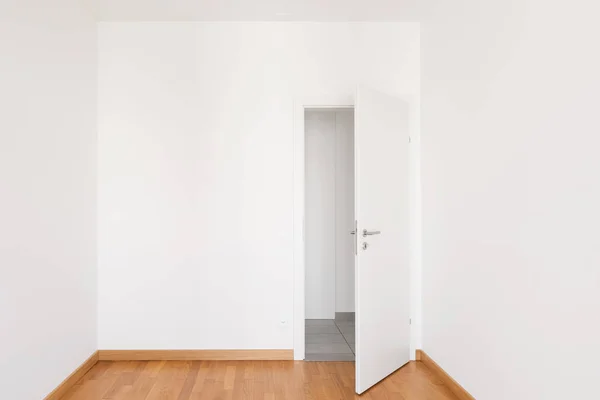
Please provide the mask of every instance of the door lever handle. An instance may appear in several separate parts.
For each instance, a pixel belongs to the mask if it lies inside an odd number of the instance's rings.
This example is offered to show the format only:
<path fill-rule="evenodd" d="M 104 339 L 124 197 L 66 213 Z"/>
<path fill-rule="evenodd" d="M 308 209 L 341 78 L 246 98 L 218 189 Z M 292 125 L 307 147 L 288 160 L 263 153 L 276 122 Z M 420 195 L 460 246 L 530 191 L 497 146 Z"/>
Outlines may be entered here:
<path fill-rule="evenodd" d="M 354 230 L 350 232 L 351 235 L 355 235 L 356 234 L 356 230 Z"/>
<path fill-rule="evenodd" d="M 365 237 L 373 235 L 377 235 L 381 234 L 381 231 L 369 231 L 365 229 L 364 229 L 362 233 L 362 236 Z"/>

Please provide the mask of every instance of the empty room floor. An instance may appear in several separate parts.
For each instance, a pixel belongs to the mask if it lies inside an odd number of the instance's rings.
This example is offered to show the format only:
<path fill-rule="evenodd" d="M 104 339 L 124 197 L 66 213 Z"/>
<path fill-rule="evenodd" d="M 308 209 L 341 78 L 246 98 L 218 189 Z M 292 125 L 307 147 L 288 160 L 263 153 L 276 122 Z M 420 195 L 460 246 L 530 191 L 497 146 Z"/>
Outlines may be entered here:
<path fill-rule="evenodd" d="M 354 362 L 254 361 L 100 361 L 74 386 L 69 390 L 61 400 L 215 400 L 261 399 L 286 400 L 315 400 L 352 399 L 375 400 L 383 399 L 422 400 L 458 400 L 440 380 L 420 362 L 411 362 L 398 370 L 359 397 L 354 393 L 355 379 Z"/>
<path fill-rule="evenodd" d="M 307 319 L 305 327 L 305 361 L 355 361 L 355 325 L 353 317 L 352 319 L 337 320 L 317 320 Z"/>

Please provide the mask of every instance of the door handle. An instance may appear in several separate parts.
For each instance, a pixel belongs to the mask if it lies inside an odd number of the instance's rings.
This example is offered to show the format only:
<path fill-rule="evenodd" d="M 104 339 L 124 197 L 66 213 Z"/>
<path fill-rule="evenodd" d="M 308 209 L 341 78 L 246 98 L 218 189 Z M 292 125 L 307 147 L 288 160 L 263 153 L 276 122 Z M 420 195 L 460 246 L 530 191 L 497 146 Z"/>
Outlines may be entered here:
<path fill-rule="evenodd" d="M 356 234 L 356 230 L 354 230 L 350 232 L 351 235 L 355 235 Z"/>
<path fill-rule="evenodd" d="M 369 231 L 365 229 L 364 228 L 362 235 L 364 237 L 370 236 L 373 235 L 377 235 L 381 234 L 381 231 Z"/>

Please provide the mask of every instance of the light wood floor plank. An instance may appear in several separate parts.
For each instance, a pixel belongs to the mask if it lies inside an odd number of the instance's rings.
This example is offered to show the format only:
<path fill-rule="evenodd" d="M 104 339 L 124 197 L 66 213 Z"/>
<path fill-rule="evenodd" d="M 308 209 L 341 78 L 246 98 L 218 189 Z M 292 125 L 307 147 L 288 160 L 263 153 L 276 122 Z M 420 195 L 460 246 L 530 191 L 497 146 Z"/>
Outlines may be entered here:
<path fill-rule="evenodd" d="M 354 363 L 346 362 L 253 361 L 100 361 L 75 385 L 65 395 L 61 400 L 253 400 L 321 400 L 344 399 L 379 400 L 457 400 L 450 390 L 421 362 L 412 362 L 398 370 L 360 397 L 354 394 Z"/>

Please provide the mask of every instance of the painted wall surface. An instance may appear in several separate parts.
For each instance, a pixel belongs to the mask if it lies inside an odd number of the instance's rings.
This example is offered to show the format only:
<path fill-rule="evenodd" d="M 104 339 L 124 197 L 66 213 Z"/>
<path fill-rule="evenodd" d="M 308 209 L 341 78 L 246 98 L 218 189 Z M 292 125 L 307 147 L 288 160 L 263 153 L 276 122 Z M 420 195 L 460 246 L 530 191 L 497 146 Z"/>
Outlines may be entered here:
<path fill-rule="evenodd" d="M 349 234 L 354 228 L 354 209 L 355 205 L 354 198 L 354 114 L 353 110 L 340 110 L 336 112 L 335 169 L 335 250 L 336 285 L 335 306 L 335 312 L 355 312 L 355 299 L 354 295 L 355 289 L 354 236 Z"/>
<path fill-rule="evenodd" d="M 334 319 L 336 310 L 336 167 L 335 151 L 336 147 L 336 113 L 332 111 L 305 111 L 305 264 L 305 319 Z"/>
<path fill-rule="evenodd" d="M 354 261 L 353 238 L 349 233 L 353 229 L 354 213 L 353 110 L 307 110 L 305 114 L 305 182 L 306 208 L 305 221 L 305 246 L 306 251 L 305 284 L 306 299 L 305 314 L 306 319 L 333 319 L 336 312 L 354 312 Z"/>
<path fill-rule="evenodd" d="M 351 103 L 358 82 L 417 101 L 419 92 L 419 24 L 390 23 L 100 23 L 99 30 L 99 347 L 106 349 L 206 349 L 293 348 L 293 100 L 322 95 L 337 98 L 340 104 Z"/>
<path fill-rule="evenodd" d="M 306 301 L 305 315 L 306 319 L 333 319 L 335 315 L 335 177 L 335 112 L 306 111 L 304 123 L 305 139 L 304 151 L 306 159 L 304 176 L 305 182 L 305 246 L 306 252 L 305 283 Z"/>
<path fill-rule="evenodd" d="M 462 0 L 454 3 L 435 1 L 422 24 L 422 85 L 423 283 L 423 349 L 479 400 L 544 400 L 600 398 L 599 374 L 600 344 L 600 234 L 600 176 L 598 98 L 600 91 L 600 55 L 597 50 L 600 30 L 596 20 L 600 9 L 597 3 L 577 0 L 569 2 L 531 0 L 499 2 Z"/>
<path fill-rule="evenodd" d="M 11 0 L 0 2 L 0 103 L 0 297 L 0 377 L 3 399 L 38 400 L 44 398 L 97 349 L 96 252 L 96 25 L 92 17 L 82 10 L 76 1 Z"/>

